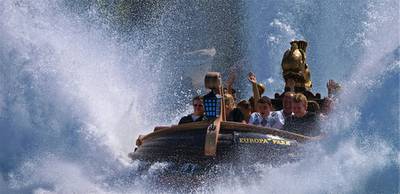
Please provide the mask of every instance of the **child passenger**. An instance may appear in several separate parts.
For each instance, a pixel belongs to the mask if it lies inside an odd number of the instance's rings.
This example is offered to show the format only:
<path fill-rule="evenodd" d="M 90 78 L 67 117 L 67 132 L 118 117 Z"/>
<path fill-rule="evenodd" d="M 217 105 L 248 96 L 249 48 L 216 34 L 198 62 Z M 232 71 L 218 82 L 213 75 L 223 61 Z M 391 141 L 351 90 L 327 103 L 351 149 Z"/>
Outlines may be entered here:
<path fill-rule="evenodd" d="M 227 121 L 237 122 L 246 123 L 245 117 L 240 108 L 236 107 L 233 96 L 230 94 L 224 94 L 225 110 L 226 117 Z"/>
<path fill-rule="evenodd" d="M 321 132 L 319 126 L 319 119 L 318 115 L 313 112 L 311 112 L 307 111 L 308 105 L 306 96 L 300 93 L 296 93 L 294 97 L 293 108 L 293 115 L 289 118 L 288 118 L 283 127 L 283 130 L 285 130 L 303 135 L 308 136 L 317 136 L 321 134 Z"/>
<path fill-rule="evenodd" d="M 248 123 L 252 112 L 251 111 L 251 107 L 250 103 L 246 100 L 241 100 L 237 105 L 237 106 L 243 114 L 244 116 L 244 121 L 245 119 L 246 123 Z"/>
<path fill-rule="evenodd" d="M 280 111 L 273 111 L 271 100 L 268 97 L 264 96 L 262 98 L 258 100 L 257 105 L 258 112 L 256 112 L 252 113 L 249 120 L 249 124 L 256 125 L 256 126 L 269 127 L 274 128 L 281 129 L 284 124 L 284 118 Z"/>

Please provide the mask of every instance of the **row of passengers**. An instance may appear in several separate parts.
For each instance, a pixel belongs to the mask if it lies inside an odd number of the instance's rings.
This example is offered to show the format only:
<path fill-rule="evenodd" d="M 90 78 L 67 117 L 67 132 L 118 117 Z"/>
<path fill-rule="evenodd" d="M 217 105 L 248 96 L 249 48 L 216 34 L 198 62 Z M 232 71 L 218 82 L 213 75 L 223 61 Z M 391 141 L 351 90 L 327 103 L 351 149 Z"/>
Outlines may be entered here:
<path fill-rule="evenodd" d="M 256 107 L 257 112 L 251 112 L 248 101 L 246 106 L 242 106 L 247 103 L 239 103 L 237 108 L 235 107 L 232 95 L 226 93 L 224 97 L 226 103 L 225 110 L 227 114 L 227 120 L 229 121 L 246 123 L 259 126 L 281 129 L 304 135 L 313 136 L 319 135 L 318 116 L 313 112 L 307 111 L 307 98 L 302 94 L 295 94 L 291 92 L 286 92 L 283 98 L 283 109 L 279 111 L 274 111 L 270 99 L 264 95 L 256 104 L 257 108 Z M 202 101 L 202 97 L 198 96 L 192 99 L 194 112 L 191 114 L 182 118 L 179 122 L 180 124 L 199 121 L 203 120 L 204 112 L 204 107 Z M 244 118 L 248 116 L 248 121 Z"/>
<path fill-rule="evenodd" d="M 318 128 L 319 115 L 314 112 L 307 111 L 308 105 L 307 98 L 303 94 L 299 93 L 285 92 L 283 99 L 283 109 L 278 111 L 274 111 L 271 101 L 268 97 L 264 96 L 260 98 L 256 104 L 256 111 L 251 113 L 247 113 L 249 119 L 245 121 L 249 124 L 266 127 L 270 127 L 289 131 L 294 132 L 305 135 L 310 135 L 314 136 L 319 134 L 319 126 Z M 243 113 L 249 112 L 249 106 L 246 110 L 241 112 Z M 240 110 L 244 109 L 238 105 Z M 234 120 L 232 121 L 240 122 L 240 120 Z"/>
<path fill-rule="evenodd" d="M 249 122 L 249 124 L 266 127 L 270 127 L 284 130 L 304 135 L 311 136 L 316 136 L 320 134 L 319 122 L 320 118 L 315 112 L 307 111 L 308 106 L 307 99 L 302 93 L 296 93 L 288 92 L 284 94 L 283 105 L 283 109 L 279 111 L 273 111 L 272 105 L 270 99 L 264 96 L 258 101 L 258 112 L 252 113 Z"/>
<path fill-rule="evenodd" d="M 318 116 L 313 112 L 307 111 L 307 98 L 302 94 L 295 94 L 291 92 L 286 92 L 283 98 L 283 109 L 279 111 L 273 111 L 272 105 L 270 99 L 264 95 L 257 103 L 257 112 L 251 113 L 249 105 L 243 106 L 239 103 L 236 109 L 232 104 L 232 97 L 229 93 L 225 95 L 227 104 L 225 108 L 227 115 L 227 120 L 230 121 L 246 123 L 259 126 L 277 128 L 304 135 L 313 136 L 319 135 L 320 131 L 318 125 Z M 201 97 L 199 96 L 192 99 L 194 112 L 191 114 L 182 118 L 179 122 L 179 124 L 199 121 L 203 120 L 204 109 Z M 247 113 L 250 117 L 247 123 L 243 112 Z M 246 108 L 246 110 L 242 112 L 242 108 Z"/>
<path fill-rule="evenodd" d="M 225 112 L 227 116 L 227 120 L 230 121 L 238 122 L 247 123 L 243 112 L 247 112 L 243 110 L 236 107 L 233 96 L 230 94 L 225 94 L 224 97 L 225 107 Z M 193 109 L 193 113 L 190 114 L 181 118 L 179 122 L 179 124 L 201 121 L 204 119 L 204 109 L 203 100 L 201 96 L 195 96 L 192 100 Z"/>
<path fill-rule="evenodd" d="M 227 115 L 227 120 L 230 121 L 246 123 L 267 127 L 271 127 L 290 131 L 305 135 L 309 135 L 313 136 L 319 134 L 319 129 L 318 125 L 319 115 L 315 114 L 316 113 L 307 111 L 308 100 L 303 94 L 297 94 L 290 92 L 286 92 L 283 98 L 283 109 L 279 111 L 273 111 L 273 107 L 271 101 L 268 97 L 264 96 L 261 99 L 260 96 L 263 92 L 254 89 L 257 83 L 254 74 L 249 74 L 249 80 L 253 85 L 253 89 L 254 95 L 249 101 L 243 100 L 238 103 L 236 108 L 234 96 L 230 94 L 224 94 L 225 104 L 225 112 Z M 179 124 L 203 120 L 204 109 L 201 97 L 197 96 L 193 100 L 194 113 L 182 118 L 179 123 Z M 257 103 L 250 103 L 252 98 L 257 99 Z M 318 102 L 310 105 L 315 105 L 314 110 L 318 109 Z M 329 99 L 327 102 L 331 102 Z M 327 110 L 330 106 L 329 104 Z"/>
<path fill-rule="evenodd" d="M 258 103 L 247 103 L 251 105 L 251 114 L 248 106 L 242 107 L 241 103 L 246 105 L 246 101 L 242 100 L 238 105 L 240 109 L 248 119 L 245 119 L 249 124 L 286 130 L 289 131 L 305 135 L 314 136 L 320 134 L 320 130 L 318 126 L 320 118 L 320 114 L 317 114 L 320 106 L 314 101 L 308 102 L 306 96 L 300 93 L 285 92 L 283 99 L 283 109 L 279 111 L 273 111 L 273 107 L 270 99 L 266 96 L 260 97 L 266 88 L 258 86 L 255 74 L 249 73 L 248 79 L 252 85 L 253 89 L 253 97 L 249 99 L 249 102 L 253 100 Z M 325 98 L 324 109 L 326 114 L 330 110 L 331 105 L 331 100 Z M 330 80 L 327 85 L 328 91 L 337 84 Z M 312 107 L 309 108 L 315 111 L 307 111 L 309 102 Z M 233 121 L 239 122 L 242 120 L 234 120 Z"/>

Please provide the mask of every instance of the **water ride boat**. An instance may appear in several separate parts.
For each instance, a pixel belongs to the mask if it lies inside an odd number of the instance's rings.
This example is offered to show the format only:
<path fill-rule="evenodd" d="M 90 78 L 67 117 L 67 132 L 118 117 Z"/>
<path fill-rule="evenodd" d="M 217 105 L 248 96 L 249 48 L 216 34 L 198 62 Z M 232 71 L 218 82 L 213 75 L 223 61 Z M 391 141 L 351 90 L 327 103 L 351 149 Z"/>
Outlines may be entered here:
<path fill-rule="evenodd" d="M 311 137 L 273 128 L 262 127 L 235 122 L 226 121 L 226 116 L 224 112 L 223 88 L 221 82 L 221 77 L 219 73 L 215 72 L 209 72 L 205 77 L 205 87 L 211 90 L 203 99 L 205 111 L 205 120 L 201 121 L 178 125 L 155 127 L 154 131 L 137 139 L 135 151 L 129 154 L 129 157 L 134 160 L 146 161 L 151 163 L 158 162 L 189 163 L 210 165 L 218 163 L 255 162 L 270 163 L 268 164 L 278 165 L 284 162 L 296 161 L 301 158 L 303 146 L 305 142 L 320 140 L 320 137 Z M 322 105 L 323 101 L 320 94 L 313 94 L 310 90 L 312 84 L 310 78 L 310 72 L 305 61 L 305 48 L 308 44 L 304 41 L 293 41 L 289 50 L 285 52 L 282 62 L 283 73 L 286 83 L 285 90 L 293 90 L 296 92 L 301 92 L 309 99 Z M 271 100 L 274 107 L 278 111 L 282 106 L 283 93 L 281 94 L 275 94 L 275 98 Z M 289 80 L 294 80 L 295 84 L 290 85 Z"/>

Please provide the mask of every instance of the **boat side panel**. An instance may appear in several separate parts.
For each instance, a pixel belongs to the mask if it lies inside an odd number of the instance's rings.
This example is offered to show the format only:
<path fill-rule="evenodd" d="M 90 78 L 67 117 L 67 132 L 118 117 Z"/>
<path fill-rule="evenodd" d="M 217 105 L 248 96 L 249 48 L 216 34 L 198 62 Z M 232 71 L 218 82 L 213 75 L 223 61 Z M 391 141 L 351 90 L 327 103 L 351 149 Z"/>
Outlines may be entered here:
<path fill-rule="evenodd" d="M 260 133 L 241 132 L 223 131 L 219 136 L 217 151 L 217 155 L 214 157 L 208 157 L 204 155 L 204 149 L 205 129 L 196 129 L 198 130 L 184 131 L 176 131 L 160 137 L 148 139 L 131 155 L 132 159 L 137 159 L 149 161 L 161 161 L 184 162 L 192 162 L 196 163 L 203 162 L 237 162 L 260 161 L 268 162 L 275 161 L 286 160 L 287 157 L 291 157 L 290 154 L 294 152 L 297 142 L 292 140 L 282 139 L 273 139 L 268 135 Z"/>

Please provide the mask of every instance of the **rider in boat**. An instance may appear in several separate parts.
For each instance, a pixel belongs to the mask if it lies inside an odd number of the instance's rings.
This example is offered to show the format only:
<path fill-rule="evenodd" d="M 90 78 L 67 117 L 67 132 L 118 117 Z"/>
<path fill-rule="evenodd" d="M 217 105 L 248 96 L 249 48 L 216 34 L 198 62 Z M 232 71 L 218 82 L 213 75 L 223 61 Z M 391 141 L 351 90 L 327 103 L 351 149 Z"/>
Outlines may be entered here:
<path fill-rule="evenodd" d="M 227 121 L 237 122 L 246 123 L 245 117 L 243 113 L 240 109 L 241 108 L 236 107 L 233 96 L 230 94 L 224 94 L 225 109 L 225 113 L 227 116 Z"/>
<path fill-rule="evenodd" d="M 319 120 L 319 118 L 317 114 L 313 112 L 308 111 L 307 112 L 308 104 L 306 96 L 300 93 L 296 93 L 294 97 L 293 108 L 293 115 L 286 119 L 284 124 L 283 129 L 284 130 L 308 136 L 316 136 L 320 135 Z"/>
<path fill-rule="evenodd" d="M 236 78 L 236 74 L 232 71 L 230 71 L 229 74 L 226 84 L 227 87 L 224 87 L 224 92 L 225 112 L 227 121 L 239 122 L 243 123 L 247 123 L 251 113 L 248 111 L 250 108 L 250 103 L 248 107 L 246 105 L 246 100 L 242 100 L 236 105 L 237 100 L 236 91 L 233 87 L 233 84 Z"/>
<path fill-rule="evenodd" d="M 189 123 L 194 122 L 201 121 L 203 120 L 204 112 L 204 108 L 203 101 L 201 96 L 196 96 L 192 99 L 192 103 L 194 112 L 188 115 L 181 118 L 179 122 L 179 124 Z"/>
<path fill-rule="evenodd" d="M 251 112 L 252 114 L 251 110 L 251 106 L 250 103 L 246 100 L 241 100 L 237 105 L 237 106 L 240 110 L 242 113 L 244 117 L 245 122 L 248 123 L 250 118 Z"/>
<path fill-rule="evenodd" d="M 278 128 L 278 129 L 282 128 L 282 127 L 284 123 L 284 119 L 282 115 L 275 111 L 273 111 L 273 109 L 271 101 L 268 97 L 264 96 L 258 100 L 257 104 L 257 108 L 258 112 L 256 112 L 252 113 L 249 122 L 249 124 L 266 127 Z"/>
<path fill-rule="evenodd" d="M 283 107 L 281 111 L 280 109 L 280 113 L 283 115 L 284 119 L 285 119 L 292 115 L 293 109 L 292 107 L 293 101 L 295 94 L 294 92 L 285 92 L 283 96 L 282 103 Z"/>
<path fill-rule="evenodd" d="M 236 107 L 234 98 L 232 95 L 233 91 L 232 87 L 233 79 L 229 79 L 227 88 L 223 88 L 220 73 L 212 73 L 206 77 L 206 87 L 212 88 L 210 93 L 204 96 L 205 100 L 206 115 L 205 119 L 215 118 L 221 112 L 223 120 L 246 123 L 263 126 L 287 130 L 306 135 L 315 135 L 320 133 L 316 128 L 319 116 L 319 106 L 323 105 L 324 101 L 320 98 L 320 94 L 315 95 L 311 92 L 312 84 L 310 70 L 306 61 L 306 53 L 307 41 L 297 40 L 291 42 L 291 48 L 286 51 L 283 56 L 281 65 L 283 70 L 283 77 L 285 81 L 285 92 L 272 102 L 268 97 L 260 97 L 265 90 L 265 86 L 257 82 L 256 75 L 250 71 L 248 79 L 252 85 L 253 95 L 249 101 L 253 114 L 246 114 L 245 102 L 241 102 L 244 107 Z M 191 122 L 203 120 L 204 108 L 195 108 L 195 112 L 181 119 L 180 123 Z M 330 96 L 341 87 L 331 79 L 328 83 L 328 93 Z M 322 106 L 326 113 L 331 108 L 330 104 L 331 100 L 329 98 L 326 102 L 326 107 Z M 198 99 L 193 101 L 193 105 L 202 104 L 202 101 Z M 282 107 L 281 111 L 273 111 L 274 107 Z M 220 111 L 218 107 L 224 107 Z M 217 102 L 221 102 L 220 106 Z M 280 105 L 276 106 L 278 102 Z"/>

